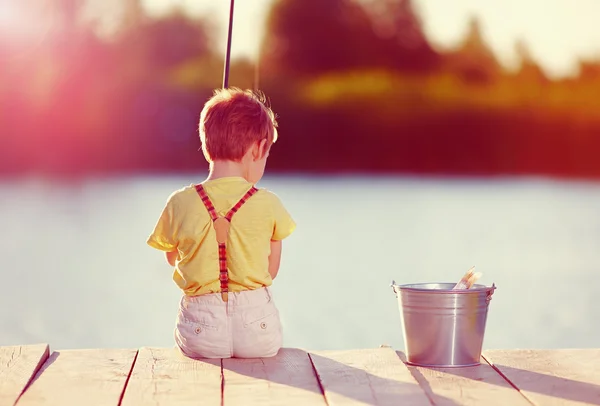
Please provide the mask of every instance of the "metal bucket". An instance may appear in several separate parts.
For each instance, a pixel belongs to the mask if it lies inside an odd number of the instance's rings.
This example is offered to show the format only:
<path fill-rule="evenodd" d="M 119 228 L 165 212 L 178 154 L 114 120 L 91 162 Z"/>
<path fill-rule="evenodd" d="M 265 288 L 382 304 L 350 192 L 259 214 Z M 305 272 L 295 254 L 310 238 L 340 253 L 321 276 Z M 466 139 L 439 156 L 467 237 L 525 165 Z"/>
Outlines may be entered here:
<path fill-rule="evenodd" d="M 462 367 L 479 365 L 489 304 L 495 289 L 495 285 L 488 287 L 476 284 L 469 289 L 461 290 L 452 290 L 456 283 L 434 283 L 397 285 L 392 281 L 392 287 L 398 299 L 402 322 L 407 362 L 412 365 L 431 367 Z"/>

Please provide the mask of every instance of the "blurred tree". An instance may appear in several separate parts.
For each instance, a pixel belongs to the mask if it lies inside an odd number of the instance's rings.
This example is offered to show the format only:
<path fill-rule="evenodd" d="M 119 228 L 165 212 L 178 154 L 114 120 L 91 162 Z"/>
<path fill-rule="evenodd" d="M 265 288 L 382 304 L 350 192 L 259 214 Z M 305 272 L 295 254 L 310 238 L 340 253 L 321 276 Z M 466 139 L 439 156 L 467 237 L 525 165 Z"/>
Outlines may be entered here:
<path fill-rule="evenodd" d="M 495 56 L 484 39 L 480 22 L 478 18 L 473 15 L 468 24 L 468 29 L 464 39 L 458 49 L 453 52 L 448 53 L 446 59 L 450 70 L 467 82 L 472 83 L 490 83 L 500 75 L 502 69 Z"/>
<path fill-rule="evenodd" d="M 519 70 L 517 72 L 517 78 L 518 80 L 532 84 L 538 84 L 547 83 L 548 80 L 545 74 L 537 62 L 533 57 L 529 48 L 525 41 L 521 39 L 516 42 L 515 47 L 515 51 L 519 60 L 520 64 Z"/>
<path fill-rule="evenodd" d="M 316 73 L 349 70 L 366 67 L 384 67 L 408 71 L 418 71 L 429 70 L 437 64 L 438 56 L 429 44 L 422 30 L 421 23 L 414 11 L 411 0 L 378 0 L 363 7 L 354 0 L 279 0 L 273 7 L 267 21 L 267 29 L 263 43 L 261 61 L 261 72 L 268 74 L 312 75 Z"/>
<path fill-rule="evenodd" d="M 144 22 L 145 22 L 147 17 L 143 8 L 141 4 L 141 0 L 120 0 L 124 3 L 123 6 L 123 12 L 122 25 L 125 27 L 136 27 L 140 26 Z"/>
<path fill-rule="evenodd" d="M 178 10 L 160 19 L 150 20 L 142 24 L 131 26 L 122 36 L 118 45 L 124 59 L 130 59 L 136 62 L 138 71 L 147 71 L 143 76 L 153 75 L 152 71 L 162 71 L 174 68 L 188 60 L 200 57 L 211 52 L 208 32 L 203 21 L 191 19 L 182 12 Z"/>
<path fill-rule="evenodd" d="M 61 22 L 59 26 L 63 28 L 66 31 L 72 31 L 76 27 L 83 4 L 83 0 L 51 0 L 55 5 L 55 9 L 60 11 L 61 18 Z"/>
<path fill-rule="evenodd" d="M 362 7 L 350 0 L 279 0 L 274 5 L 267 19 L 267 28 L 262 48 L 261 74 L 287 74 L 303 76 L 332 71 L 373 65 L 373 56 L 372 47 L 376 44 L 377 38 L 372 30 L 370 21 Z"/>
<path fill-rule="evenodd" d="M 281 140 L 269 166 L 277 169 L 317 171 L 364 170 L 471 173 L 534 173 L 600 175 L 597 153 L 600 147 L 597 94 L 600 90 L 600 62 L 581 61 L 579 78 L 549 81 L 523 41 L 515 45 L 522 64 L 517 74 L 501 77 L 502 69 L 486 42 L 478 19 L 472 19 L 461 46 L 440 56 L 429 44 L 411 0 L 278 0 L 268 19 L 261 63 L 260 87 L 266 90 L 280 118 Z M 103 37 L 81 18 L 83 2 L 96 0 L 13 0 L 24 12 L 29 27 L 39 31 L 18 39 L 0 34 L 0 118 L 3 144 L 0 150 L 0 173 L 33 170 L 54 174 L 84 174 L 89 171 L 195 169 L 204 164 L 198 151 L 197 120 L 202 104 L 222 79 L 222 57 L 212 50 L 210 20 L 195 20 L 181 11 L 154 19 L 144 14 L 140 0 L 116 0 L 122 6 L 110 10 L 109 20 L 124 28 Z M 248 60 L 237 60 L 231 67 L 232 86 L 251 87 L 256 67 Z M 37 28 L 47 21 L 48 31 Z M 329 151 L 332 147 L 338 152 L 333 158 Z M 427 77 L 412 74 L 429 71 Z"/>
<path fill-rule="evenodd" d="M 579 79 L 583 81 L 596 82 L 600 82 L 600 59 L 596 60 L 579 60 Z"/>
<path fill-rule="evenodd" d="M 371 16 L 373 30 L 380 40 L 372 44 L 377 53 L 374 58 L 380 60 L 382 65 L 404 71 L 429 71 L 436 68 L 439 62 L 439 55 L 434 51 L 423 32 L 422 23 L 414 8 L 412 0 L 374 0 L 365 4 L 365 8 Z"/>

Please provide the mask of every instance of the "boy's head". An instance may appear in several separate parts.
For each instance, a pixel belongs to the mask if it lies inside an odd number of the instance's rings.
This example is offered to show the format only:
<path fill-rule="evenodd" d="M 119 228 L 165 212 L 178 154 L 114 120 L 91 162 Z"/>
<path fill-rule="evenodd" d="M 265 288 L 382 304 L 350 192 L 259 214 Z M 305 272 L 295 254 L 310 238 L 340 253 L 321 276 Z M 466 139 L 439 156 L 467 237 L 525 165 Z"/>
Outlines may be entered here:
<path fill-rule="evenodd" d="M 277 139 L 277 123 L 274 114 L 267 104 L 266 99 L 263 94 L 249 90 L 244 91 L 237 88 L 217 89 L 212 98 L 207 101 L 200 115 L 199 129 L 203 152 L 206 159 L 210 162 L 221 160 L 240 162 L 252 147 L 261 146 L 260 158 L 267 154 L 271 146 Z"/>

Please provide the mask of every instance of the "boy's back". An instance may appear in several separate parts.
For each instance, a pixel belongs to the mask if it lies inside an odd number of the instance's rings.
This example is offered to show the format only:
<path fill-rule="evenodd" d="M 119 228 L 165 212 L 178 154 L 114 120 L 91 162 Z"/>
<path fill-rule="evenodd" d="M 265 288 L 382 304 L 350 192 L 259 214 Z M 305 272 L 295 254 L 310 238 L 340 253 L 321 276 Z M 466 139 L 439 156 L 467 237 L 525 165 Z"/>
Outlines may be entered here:
<path fill-rule="evenodd" d="M 192 296 L 220 292 L 218 265 L 218 247 L 212 221 L 194 186 L 190 185 L 175 192 L 170 196 L 154 230 L 148 239 L 148 244 L 160 250 L 170 251 L 176 248 L 179 252 L 173 279 L 186 295 Z M 272 284 L 272 278 L 268 271 L 268 260 L 271 240 L 282 240 L 292 233 L 295 224 L 277 196 L 266 189 L 261 189 L 242 206 L 232 219 L 227 248 L 227 260 L 229 271 L 229 292 L 255 289 Z M 202 184 L 215 207 L 218 214 L 224 216 L 253 185 L 241 177 L 225 177 L 207 181 Z"/>

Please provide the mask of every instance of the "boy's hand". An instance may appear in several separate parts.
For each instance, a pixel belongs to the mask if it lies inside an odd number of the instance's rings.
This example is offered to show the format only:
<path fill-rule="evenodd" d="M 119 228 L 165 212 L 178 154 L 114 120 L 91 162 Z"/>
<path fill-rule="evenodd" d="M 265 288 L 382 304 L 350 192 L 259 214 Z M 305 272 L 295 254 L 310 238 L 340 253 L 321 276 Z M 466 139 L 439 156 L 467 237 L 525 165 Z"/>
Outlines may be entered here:
<path fill-rule="evenodd" d="M 280 265 L 282 249 L 282 240 L 274 241 L 272 239 L 271 243 L 271 252 L 269 258 L 269 273 L 274 280 L 278 273 Z"/>

